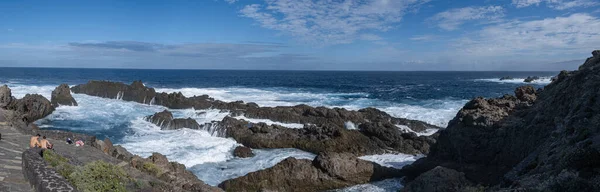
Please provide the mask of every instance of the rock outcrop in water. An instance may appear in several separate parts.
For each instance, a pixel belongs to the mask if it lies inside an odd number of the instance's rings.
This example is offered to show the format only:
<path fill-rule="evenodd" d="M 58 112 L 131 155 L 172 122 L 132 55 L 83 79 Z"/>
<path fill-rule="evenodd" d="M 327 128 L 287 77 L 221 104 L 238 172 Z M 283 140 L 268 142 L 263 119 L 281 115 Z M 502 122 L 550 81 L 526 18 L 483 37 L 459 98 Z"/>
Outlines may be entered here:
<path fill-rule="evenodd" d="M 235 148 L 233 153 L 235 157 L 245 158 L 254 157 L 255 155 L 252 150 L 252 149 L 247 147 L 241 146 L 239 146 Z"/>
<path fill-rule="evenodd" d="M 5 85 L 0 88 L 0 106 L 1 114 L 6 121 L 11 125 L 16 127 L 23 128 L 31 129 L 35 127 L 30 126 L 30 123 L 43 118 L 47 116 L 52 113 L 55 109 L 49 100 L 40 95 L 34 94 L 28 94 L 21 99 L 17 99 L 13 97 L 10 89 Z"/>
<path fill-rule="evenodd" d="M 600 190 L 600 129 L 600 51 L 594 51 L 592 56 L 575 72 L 562 71 L 555 80 L 541 91 L 534 92 L 529 86 L 517 89 L 516 96 L 506 96 L 495 99 L 487 99 L 477 98 L 466 105 L 440 134 L 437 143 L 433 145 L 428 156 L 403 169 L 404 173 L 413 178 L 437 166 L 441 166 L 465 173 L 466 178 L 479 185 L 492 186 L 496 189 L 546 191 L 596 191 Z"/>
<path fill-rule="evenodd" d="M 186 109 L 191 108 L 198 109 L 218 109 L 230 111 L 234 116 L 243 115 L 249 118 L 266 119 L 286 123 L 315 124 L 315 125 L 332 124 L 342 125 L 347 122 L 351 122 L 357 125 L 368 122 L 387 122 L 399 125 L 404 125 L 417 132 L 422 132 L 429 128 L 438 128 L 437 126 L 431 125 L 424 122 L 393 117 L 386 113 L 373 108 L 364 109 L 357 111 L 353 111 L 340 108 L 313 107 L 306 105 L 275 107 L 260 107 L 254 103 L 245 103 L 241 101 L 231 102 L 225 102 L 213 99 L 206 95 L 190 97 L 186 97 L 181 93 L 158 93 L 152 88 L 145 87 L 139 80 L 130 85 L 119 83 L 103 81 L 91 81 L 85 84 L 75 86 L 71 89 L 74 93 L 78 93 L 107 98 L 138 102 L 139 103 L 161 105 L 173 109 Z"/>
<path fill-rule="evenodd" d="M 361 160 L 349 153 L 321 153 L 313 160 L 296 159 L 291 157 L 284 160 L 273 167 L 256 172 L 250 173 L 245 176 L 229 180 L 223 182 L 218 186 L 228 191 L 288 191 L 292 192 L 296 191 L 300 192 L 309 191 L 320 191 L 341 188 L 354 185 L 366 183 L 396 176 L 397 170 L 380 166 L 372 162 Z"/>
<path fill-rule="evenodd" d="M 529 83 L 531 83 L 532 82 L 540 79 L 540 77 L 536 76 L 528 76 L 524 81 L 524 82 Z"/>
<path fill-rule="evenodd" d="M 13 99 L 11 89 L 6 85 L 4 85 L 0 87 L 0 108 L 4 108 L 8 106 L 11 103 Z"/>
<path fill-rule="evenodd" d="M 319 126 L 315 125 L 306 125 L 301 129 L 293 129 L 275 125 L 268 125 L 264 123 L 253 123 L 228 117 L 219 123 L 219 132 L 225 132 L 224 137 L 230 137 L 241 143 L 245 146 L 253 148 L 295 148 L 314 153 L 329 152 L 347 152 L 358 155 L 363 155 L 380 154 L 385 152 L 394 151 L 410 154 L 427 154 L 429 151 L 429 146 L 436 142 L 433 137 L 417 136 L 413 133 L 402 133 L 402 131 L 390 123 L 367 123 L 359 126 L 359 130 L 349 130 L 337 125 L 331 124 L 323 125 Z"/>
<path fill-rule="evenodd" d="M 164 110 L 164 111 L 153 114 L 155 115 L 147 116 L 145 119 L 150 122 L 158 126 L 163 130 L 172 130 L 184 128 L 197 129 L 201 128 L 200 127 L 200 125 L 193 119 L 189 118 L 185 119 L 173 118 L 173 117 L 172 113 L 167 110 Z"/>
<path fill-rule="evenodd" d="M 71 92 L 70 87 L 66 84 L 62 84 L 56 88 L 52 91 L 51 98 L 51 102 L 54 107 L 57 107 L 61 105 L 70 106 L 78 106 L 78 104 L 71 94 Z"/>

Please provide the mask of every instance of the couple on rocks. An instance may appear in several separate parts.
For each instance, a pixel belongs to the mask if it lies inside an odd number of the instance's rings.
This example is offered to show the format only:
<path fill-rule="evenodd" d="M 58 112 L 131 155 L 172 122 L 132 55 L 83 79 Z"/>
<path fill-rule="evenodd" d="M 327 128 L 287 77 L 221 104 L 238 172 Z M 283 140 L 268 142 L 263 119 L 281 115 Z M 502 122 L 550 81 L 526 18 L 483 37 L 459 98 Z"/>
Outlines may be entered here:
<path fill-rule="evenodd" d="M 38 148 L 47 149 L 51 149 L 53 148 L 53 144 L 52 144 L 47 140 L 46 136 L 43 136 L 41 140 L 41 142 L 39 139 L 41 135 L 39 134 L 34 135 L 36 136 L 31 137 L 30 142 L 30 148 Z"/>

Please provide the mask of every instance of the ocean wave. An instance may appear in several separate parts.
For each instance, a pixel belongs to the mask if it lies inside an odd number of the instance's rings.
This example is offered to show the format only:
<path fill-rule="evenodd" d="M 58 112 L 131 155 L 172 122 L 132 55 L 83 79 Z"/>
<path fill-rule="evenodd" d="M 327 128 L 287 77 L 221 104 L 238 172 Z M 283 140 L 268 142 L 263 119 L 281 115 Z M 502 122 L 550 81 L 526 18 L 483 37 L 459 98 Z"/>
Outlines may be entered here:
<path fill-rule="evenodd" d="M 550 76 L 546 77 L 540 77 L 540 79 L 529 82 L 531 83 L 524 82 L 525 78 L 515 78 L 507 80 L 500 80 L 500 77 L 496 78 L 476 79 L 475 81 L 491 82 L 500 83 L 504 83 L 523 84 L 533 84 L 546 85 L 551 83 L 552 81 L 552 77 Z"/>
<path fill-rule="evenodd" d="M 402 182 L 402 178 L 395 178 L 393 179 L 388 179 L 376 182 L 369 183 L 365 184 L 357 185 L 341 189 L 335 190 L 331 190 L 331 192 L 385 192 L 398 191 L 403 188 Z"/>

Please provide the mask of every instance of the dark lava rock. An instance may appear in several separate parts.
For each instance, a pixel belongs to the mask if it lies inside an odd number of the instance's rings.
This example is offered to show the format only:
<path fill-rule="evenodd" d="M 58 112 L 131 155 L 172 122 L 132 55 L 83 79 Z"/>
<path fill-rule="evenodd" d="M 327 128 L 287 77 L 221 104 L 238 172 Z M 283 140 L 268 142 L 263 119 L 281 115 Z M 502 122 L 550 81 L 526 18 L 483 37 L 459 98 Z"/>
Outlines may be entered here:
<path fill-rule="evenodd" d="M 148 121 L 158 126 L 163 130 L 172 130 L 184 128 L 197 129 L 201 128 L 200 127 L 200 126 L 195 120 L 190 118 L 184 119 L 174 119 L 172 113 L 167 110 L 164 110 L 164 111 L 153 114 L 155 115 L 148 116 L 146 117 L 146 121 Z"/>
<path fill-rule="evenodd" d="M 524 81 L 524 82 L 529 83 L 534 82 L 532 81 L 538 80 L 541 78 L 537 76 L 528 76 Z"/>
<path fill-rule="evenodd" d="M 8 106 L 12 101 L 14 99 L 12 96 L 11 89 L 7 87 L 9 86 L 3 85 L 4 86 L 0 87 L 0 108 L 4 108 Z"/>
<path fill-rule="evenodd" d="M 429 192 L 448 192 L 467 191 L 468 188 L 472 188 L 472 183 L 465 178 L 465 174 L 458 172 L 454 170 L 442 167 L 437 167 L 422 174 L 413 181 L 408 185 L 404 187 L 401 191 L 404 192 L 420 192 L 424 191 Z"/>
<path fill-rule="evenodd" d="M 306 105 L 275 107 L 260 107 L 254 103 L 250 103 L 246 104 L 242 101 L 230 102 L 225 102 L 213 99 L 206 95 L 186 97 L 180 92 L 176 93 L 158 93 L 152 88 L 145 87 L 139 80 L 130 85 L 121 83 L 102 81 L 91 81 L 85 84 L 75 86 L 71 89 L 75 93 L 79 93 L 106 98 L 119 99 L 141 103 L 161 105 L 173 109 L 185 109 L 189 108 L 200 109 L 216 109 L 227 110 L 231 112 L 235 115 L 243 115 L 250 118 L 265 119 L 286 123 L 314 124 L 316 125 L 333 124 L 342 125 L 347 122 L 351 122 L 358 125 L 367 122 L 385 121 L 393 124 L 404 125 L 417 132 L 422 132 L 430 128 L 439 128 L 439 127 L 418 121 L 392 117 L 388 114 L 379 110 L 372 108 L 363 109 L 358 111 L 352 111 L 341 108 L 337 108 L 313 107 Z"/>
<path fill-rule="evenodd" d="M 307 125 L 301 129 L 294 129 L 283 127 L 276 125 L 268 125 L 264 123 L 253 123 L 228 117 L 218 124 L 222 130 L 218 131 L 226 133 L 222 137 L 231 137 L 245 146 L 253 148 L 295 148 L 314 153 L 329 152 L 347 152 L 358 155 L 367 155 L 378 154 L 391 151 L 396 151 L 411 154 L 420 154 L 429 152 L 429 146 L 435 142 L 433 138 L 424 136 L 418 137 L 414 134 L 405 134 L 399 129 L 394 126 L 382 127 L 366 125 L 360 130 L 348 130 L 341 126 L 329 124 L 321 126 L 311 125 Z M 380 129 L 385 129 L 385 131 L 377 131 Z"/>
<path fill-rule="evenodd" d="M 76 106 L 78 105 L 75 99 L 72 97 L 70 87 L 66 84 L 61 84 L 61 85 L 56 88 L 56 89 L 52 91 L 51 98 L 51 102 L 54 107 L 57 107 L 61 105 L 72 106 Z"/>
<path fill-rule="evenodd" d="M 510 96 L 494 99 L 475 99 L 466 105 L 440 134 L 437 143 L 432 146 L 428 156 L 402 169 L 409 180 L 438 166 L 442 166 L 465 173 L 466 178 L 480 185 L 491 186 L 501 190 L 544 191 L 600 191 L 600 185 L 600 145 L 600 67 L 600 52 L 595 51 L 594 57 L 588 59 L 577 71 L 560 73 L 555 81 L 548 85 L 541 92 L 536 90 L 534 98 L 530 88 L 518 88 L 516 94 L 522 94 L 519 98 Z M 531 99 L 536 98 L 532 104 Z"/>
<path fill-rule="evenodd" d="M 146 171 L 154 175 L 163 181 L 169 184 L 183 188 L 185 190 L 192 191 L 211 192 L 215 192 L 222 191 L 221 189 L 207 185 L 202 181 L 197 178 L 192 172 L 186 169 L 185 165 L 175 162 L 169 162 L 167 158 L 163 155 L 158 153 L 153 153 L 151 156 L 145 159 L 137 156 L 131 160 L 131 165 L 137 169 Z M 149 166 L 150 163 L 154 166 Z M 148 168 L 150 167 L 156 167 L 154 168 Z"/>
<path fill-rule="evenodd" d="M 317 156 L 313 161 L 296 159 L 291 157 L 284 160 L 273 167 L 248 174 L 245 176 L 225 181 L 218 186 L 228 191 L 320 191 L 341 188 L 380 180 L 396 176 L 396 169 L 382 167 L 374 163 L 358 159 L 354 155 L 346 153 L 328 153 Z"/>
<path fill-rule="evenodd" d="M 252 149 L 247 147 L 241 146 L 239 146 L 235 148 L 233 153 L 235 157 L 246 158 L 250 157 L 254 157 L 255 155 L 252 151 Z"/>
<path fill-rule="evenodd" d="M 23 122 L 30 123 L 43 118 L 52 113 L 56 109 L 52 105 L 50 101 L 42 96 L 35 94 L 27 94 L 26 96 L 20 99 L 13 100 L 6 108 L 6 109 L 14 111 L 15 118 L 14 119 L 18 120 L 22 120 Z"/>
<path fill-rule="evenodd" d="M 502 81 L 505 80 L 511 80 L 515 79 L 509 76 L 504 76 L 506 77 L 502 77 L 498 80 Z"/>

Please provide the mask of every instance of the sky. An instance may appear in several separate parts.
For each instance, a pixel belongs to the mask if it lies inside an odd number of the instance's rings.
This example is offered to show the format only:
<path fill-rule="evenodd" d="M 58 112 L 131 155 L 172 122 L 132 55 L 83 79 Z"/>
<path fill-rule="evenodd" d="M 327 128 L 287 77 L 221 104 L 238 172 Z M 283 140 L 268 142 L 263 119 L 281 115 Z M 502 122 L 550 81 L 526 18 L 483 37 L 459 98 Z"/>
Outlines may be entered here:
<path fill-rule="evenodd" d="M 124 68 L 155 69 L 232 69 L 265 70 L 365 70 L 390 71 L 551 71 L 576 69 L 596 49 L 600 49 L 600 0 L 204 0 L 190 1 L 178 0 L 166 1 L 144 0 L 135 1 L 25 0 L 1 0 L 0 5 L 0 67 Z"/>

